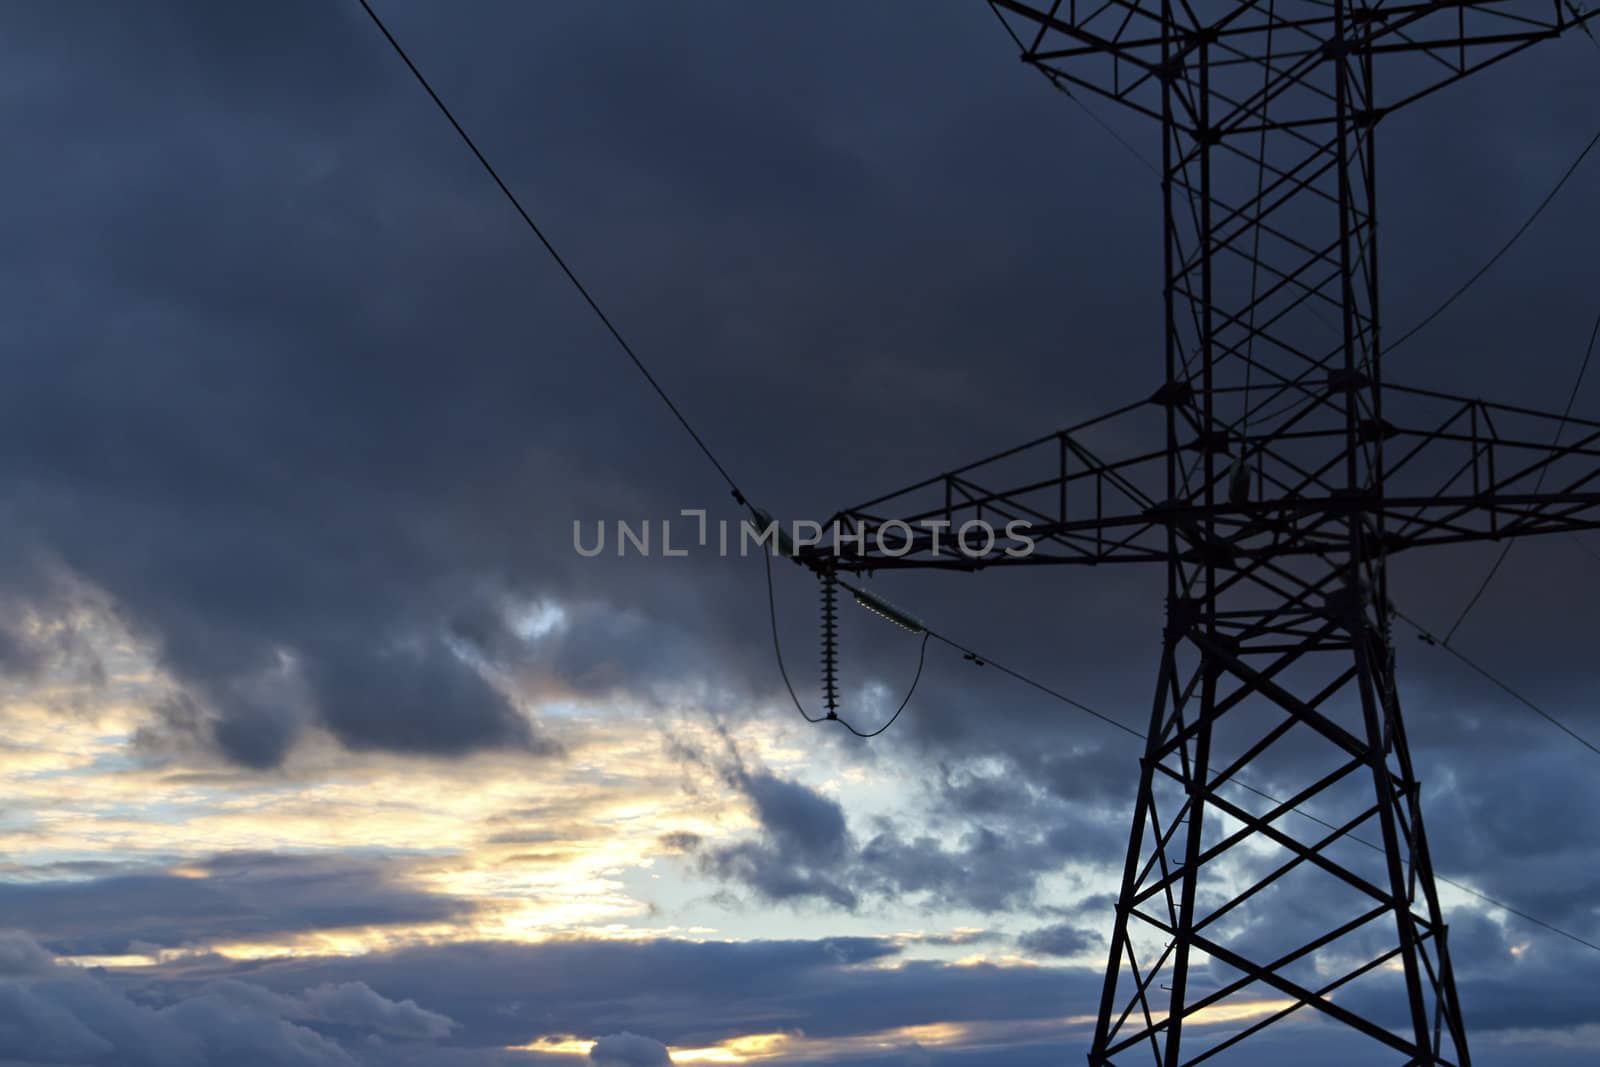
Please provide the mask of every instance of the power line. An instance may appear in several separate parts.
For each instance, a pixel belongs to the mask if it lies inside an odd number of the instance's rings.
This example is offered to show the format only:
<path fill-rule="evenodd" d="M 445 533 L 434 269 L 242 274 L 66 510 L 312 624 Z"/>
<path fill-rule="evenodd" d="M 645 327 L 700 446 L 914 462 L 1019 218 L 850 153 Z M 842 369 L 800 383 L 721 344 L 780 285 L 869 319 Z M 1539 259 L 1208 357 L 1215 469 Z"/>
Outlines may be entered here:
<path fill-rule="evenodd" d="M 1442 648 L 1485 679 L 1546 720 L 1595 754 L 1600 756 L 1600 748 L 1569 727 L 1559 719 L 1479 665 L 1446 641 L 1437 637 L 1398 609 L 1392 609 L 1396 615 L 1414 628 L 1425 643 Z"/>
<path fill-rule="evenodd" d="M 1061 80 L 1047 74 L 1047 81 L 1070 100 L 1097 125 L 1159 179 L 1161 175 L 1160 169 L 1103 118 L 1070 90 Z M 1027 47 L 992 1 L 988 6 L 1023 56 L 1027 54 Z"/>
<path fill-rule="evenodd" d="M 1595 550 L 1574 535 L 1572 535 L 1572 542 L 1587 555 L 1598 562 L 1600 562 L 1600 553 Z"/>
<path fill-rule="evenodd" d="M 1011 668 L 930 628 L 925 628 L 928 636 L 961 653 L 964 659 L 979 667 L 987 666 L 1043 693 L 1138 739 L 1145 740 L 1146 734 L 1069 696 Z M 855 587 L 841 581 L 841 585 L 855 593 Z"/>
<path fill-rule="evenodd" d="M 372 22 L 498 188 L 584 300 L 622 350 L 726 483 L 736 501 L 742 505 L 748 502 L 731 475 L 665 390 L 523 205 L 379 16 L 367 0 L 357 0 Z"/>
<path fill-rule="evenodd" d="M 1512 235 L 1480 268 L 1453 292 L 1435 309 L 1394 341 L 1387 344 L 1383 350 L 1385 355 L 1392 354 L 1395 350 L 1437 318 L 1491 269 L 1495 264 L 1523 235 L 1544 211 L 1600 141 L 1600 131 L 1597 131 L 1554 186 L 1539 203 L 1532 213 Z"/>
<path fill-rule="evenodd" d="M 967 660 L 981 667 L 990 667 L 1023 683 L 1086 714 L 1098 719 L 1140 740 L 1146 740 L 1145 734 L 1062 693 L 936 632 L 929 631 L 934 638 L 962 653 Z"/>
<path fill-rule="evenodd" d="M 816 723 L 826 720 L 826 715 L 812 715 L 805 710 L 797 695 L 789 677 L 783 658 L 776 614 L 776 605 L 770 554 L 763 549 L 762 554 L 766 569 L 766 586 L 769 604 L 769 615 L 772 641 L 779 672 L 797 712 L 809 723 Z"/>
<path fill-rule="evenodd" d="M 1444 636 L 1445 643 L 1450 640 L 1482 597 L 1508 555 L 1516 540 L 1509 538 L 1505 543 L 1475 592 Z M 1573 408 L 1586 373 L 1594 350 L 1596 337 L 1600 335 L 1600 316 L 1597 316 L 1583 359 L 1556 430 L 1552 446 L 1558 445 Z M 1548 464 L 1540 470 L 1533 493 L 1538 493 L 1542 487 L 1549 469 Z"/>

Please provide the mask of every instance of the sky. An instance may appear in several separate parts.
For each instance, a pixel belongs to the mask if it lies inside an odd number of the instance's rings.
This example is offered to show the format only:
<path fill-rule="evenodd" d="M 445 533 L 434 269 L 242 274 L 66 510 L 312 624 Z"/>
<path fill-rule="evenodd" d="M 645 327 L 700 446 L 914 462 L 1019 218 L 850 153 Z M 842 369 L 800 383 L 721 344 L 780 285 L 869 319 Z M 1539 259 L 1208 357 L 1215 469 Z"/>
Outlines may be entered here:
<path fill-rule="evenodd" d="M 1080 1062 L 1093 1024 L 1140 754 L 1130 737 L 935 645 L 902 720 L 869 742 L 797 717 L 774 662 L 763 564 L 753 558 L 580 555 L 573 523 L 741 517 L 722 483 L 352 2 L 271 3 L 11 4 L 0 39 L 7 383 L 0 391 L 0 836 L 0 1063 L 106 1065 L 964 1065 Z M 385 0 L 376 6 L 548 235 L 752 498 L 777 515 L 816 517 L 1148 394 L 1160 377 L 1160 197 L 1143 162 L 1023 64 L 983 3 L 583 4 Z M 1404 700 L 1436 869 L 1463 885 L 1600 943 L 1600 782 L 1594 756 L 1438 649 L 1397 637 Z M 1600 49 L 1574 36 L 1544 46 L 1386 120 L 1381 130 L 1385 316 L 1407 325 L 1433 309 L 1515 231 L 1595 132 Z M 1559 412 L 1596 317 L 1597 162 L 1591 159 L 1496 267 L 1390 361 L 1392 380 Z M 1160 639 L 1160 574 L 1065 568 L 883 576 L 878 586 L 934 626 L 1124 722 L 1145 717 Z M 1553 1067 L 1590 1062 L 1600 1037 L 1600 953 L 1445 885 L 1458 985 L 1477 1063 Z M 1454 641 L 1466 654 L 1591 738 L 1600 736 L 1593 654 L 1600 540 L 1520 544 Z M 917 640 L 851 608 L 843 621 L 843 701 L 865 723 L 887 716 L 917 668 Z M 1393 562 L 1394 598 L 1411 617 L 1447 628 L 1498 549 L 1476 545 Z M 815 701 L 815 583 L 779 565 L 774 608 L 802 701 Z M 1353 1062 L 1358 1046 L 1299 1015 L 1240 1046 L 1239 1064 Z M 1152 129 L 1099 108 L 1136 150 L 1157 151 Z M 1600 385 L 1589 379 L 1573 412 L 1600 419 Z"/>

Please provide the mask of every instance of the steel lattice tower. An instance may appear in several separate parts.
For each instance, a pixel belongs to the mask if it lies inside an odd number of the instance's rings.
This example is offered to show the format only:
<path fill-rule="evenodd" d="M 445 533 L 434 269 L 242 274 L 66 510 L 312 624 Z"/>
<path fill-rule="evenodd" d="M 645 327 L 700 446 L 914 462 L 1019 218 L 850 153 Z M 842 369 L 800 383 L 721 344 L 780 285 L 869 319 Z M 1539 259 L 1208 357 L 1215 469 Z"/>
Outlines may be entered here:
<path fill-rule="evenodd" d="M 1160 122 L 1164 216 L 1165 383 L 1150 398 L 837 514 L 870 534 L 854 555 L 809 555 L 817 570 L 1164 563 L 1167 622 L 1090 1064 L 1209 1061 L 1304 1007 L 1374 1042 L 1367 1063 L 1468 1065 L 1470 1060 L 1395 681 L 1387 557 L 1411 547 L 1595 528 L 1600 522 L 1600 425 L 1382 382 L 1375 132 L 1390 112 L 1591 17 L 1564 2 L 1351 3 L 1344 0 L 1046 3 L 991 0 L 1033 64 L 1059 87 L 1109 99 Z M 1029 520 L 1039 547 L 1027 557 L 955 554 L 917 523 Z M 1238 783 L 1245 769 L 1283 794 L 1281 803 Z M 1160 447 L 1128 449 L 1142 432 Z"/>

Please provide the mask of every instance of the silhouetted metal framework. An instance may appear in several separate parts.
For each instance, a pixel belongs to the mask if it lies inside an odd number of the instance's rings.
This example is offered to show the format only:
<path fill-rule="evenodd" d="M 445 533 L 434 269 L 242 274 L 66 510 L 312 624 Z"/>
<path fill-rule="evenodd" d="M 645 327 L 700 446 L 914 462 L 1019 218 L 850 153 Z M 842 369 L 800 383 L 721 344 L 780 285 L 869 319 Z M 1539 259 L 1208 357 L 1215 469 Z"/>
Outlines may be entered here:
<path fill-rule="evenodd" d="M 1165 231 L 1165 382 L 1151 398 L 839 513 L 870 533 L 853 555 L 813 555 L 812 565 L 850 570 L 1165 563 L 1167 622 L 1091 1063 L 1197 1064 L 1225 1054 L 1267 1026 L 1308 1009 L 1375 1042 L 1363 1063 L 1467 1065 L 1470 1061 L 1395 682 L 1386 571 L 1389 554 L 1416 547 L 1600 527 L 1600 424 L 1382 383 L 1375 128 L 1388 113 L 1590 18 L 1572 3 L 1351 3 L 1344 0 L 1271 0 L 1265 3 L 993 2 L 1035 66 L 1058 85 L 1111 100 L 1160 121 Z M 974 518 L 997 524 L 1019 518 L 1034 523 L 1035 553 L 1014 559 L 997 546 L 975 560 L 952 550 L 952 532 Z M 1246 806 L 1221 788 L 1245 767 L 1287 796 L 1284 804 Z M 1360 832 L 1377 835 L 1382 854 L 1350 845 Z M 950 523 L 940 546 L 918 520 Z M 1290 807 L 1307 807 L 1338 830 L 1295 817 Z"/>

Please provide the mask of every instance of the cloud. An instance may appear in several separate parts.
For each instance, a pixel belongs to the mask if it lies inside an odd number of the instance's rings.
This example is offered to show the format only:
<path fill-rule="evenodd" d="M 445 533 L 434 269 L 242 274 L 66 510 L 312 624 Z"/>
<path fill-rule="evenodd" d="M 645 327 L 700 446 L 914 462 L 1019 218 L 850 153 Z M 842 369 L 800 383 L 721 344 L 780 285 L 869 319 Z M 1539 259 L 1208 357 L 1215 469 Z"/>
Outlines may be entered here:
<path fill-rule="evenodd" d="M 889 819 L 872 819 L 873 833 L 861 840 L 849 830 L 842 805 L 801 783 L 765 771 L 749 772 L 737 761 L 727 778 L 744 794 L 758 823 L 757 835 L 716 845 L 689 836 L 670 837 L 670 845 L 694 856 L 699 873 L 751 889 L 763 900 L 777 902 L 817 901 L 852 910 L 867 896 L 902 901 L 918 897 L 936 907 L 998 912 L 1031 904 L 1041 878 L 1074 860 L 1108 860 L 1125 836 L 1120 817 L 1069 805 L 1017 775 L 956 772 L 947 766 L 935 790 L 929 831 L 909 831 Z"/>
<path fill-rule="evenodd" d="M 346 982 L 335 985 L 327 983 L 305 990 L 300 999 L 308 1019 L 357 1027 L 385 1037 L 413 1040 L 441 1039 L 447 1037 L 456 1024 L 443 1015 L 420 1008 L 413 1000 L 407 999 L 398 1002 L 387 999 L 360 982 Z"/>
<path fill-rule="evenodd" d="M 332 854 L 312 855 L 232 853 L 187 861 L 181 870 L 130 866 L 92 878 L 0 883 L 0 906 L 10 921 L 24 927 L 58 953 L 74 955 L 117 955 L 145 947 L 171 948 L 279 936 L 322 929 L 449 922 L 471 918 L 474 902 L 411 887 L 405 883 L 412 860 Z"/>
<path fill-rule="evenodd" d="M 959 966 L 904 958 L 905 946 L 894 938 L 840 937 L 810 940 L 694 941 L 665 937 L 623 940 L 573 937 L 532 943 L 466 942 L 419 945 L 357 957 L 305 956 L 238 964 L 220 960 L 173 963 L 141 974 L 173 997 L 190 996 L 233 977 L 302 1003 L 308 989 L 359 981 L 393 1000 L 409 999 L 456 1022 L 449 1044 L 480 1049 L 537 1046 L 541 1040 L 631 1033 L 676 1048 L 702 1048 L 743 1035 L 800 1031 L 815 1039 L 875 1032 L 888 1028 L 999 1018 L 1032 1019 L 1059 1015 L 1062 996 L 1098 989 L 1098 974 L 1036 967 Z"/>
<path fill-rule="evenodd" d="M 768 900 L 782 901 L 818 898 L 843 908 L 854 908 L 858 896 L 838 879 L 847 876 L 853 847 L 840 805 L 799 783 L 782 779 L 766 771 L 747 773 L 741 768 L 731 776 L 751 804 L 761 827 L 761 838 L 703 849 L 698 854 L 699 869 L 710 876 L 744 884 Z M 680 846 L 696 843 L 680 839 Z"/>
<path fill-rule="evenodd" d="M 56 965 L 26 934 L 13 931 L 0 935 L 0 957 L 29 961 L 24 969 L 9 967 L 0 980 L 0 1059 L 12 1062 L 148 1067 L 204 1067 L 221 1062 L 276 1067 L 351 1067 L 359 1061 L 340 1043 L 339 1036 L 358 1046 L 365 1040 L 425 1041 L 446 1036 L 454 1022 L 409 1000 L 394 1002 L 359 983 L 316 986 L 295 997 L 230 978 L 151 1002 L 148 988 L 139 999 L 101 972 Z"/>
<path fill-rule="evenodd" d="M 59 967 L 41 976 L 48 985 L 64 972 L 83 985 L 77 999 L 37 989 L 41 977 L 0 980 L 0 1000 L 32 990 L 24 1018 L 35 1046 L 69 1050 L 94 1064 L 98 1040 L 119 1048 L 156 1047 L 178 1020 L 194 1019 L 193 1033 L 216 1031 L 215 1048 L 245 1032 L 289 1044 L 284 1063 L 318 1063 L 330 1045 L 363 1063 L 480 1064 L 542 1061 L 534 1050 L 506 1058 L 505 1048 L 537 1049 L 575 1034 L 605 1035 L 594 1063 L 660 1063 L 661 1046 L 699 1050 L 761 1035 L 804 1035 L 784 1062 L 811 1064 L 878 1063 L 888 1048 L 910 1057 L 917 1043 L 934 1062 L 983 1064 L 1000 1054 L 1026 1064 L 1082 1054 L 1086 1023 L 1063 1021 L 1063 1015 L 1092 1015 L 1102 981 L 1098 967 L 1006 966 L 907 959 L 901 939 L 869 938 L 745 942 L 568 938 L 535 944 L 471 943 L 421 945 L 357 957 L 310 956 L 244 963 L 199 960 L 142 969 L 137 977 L 140 1007 L 117 1006 L 129 979 Z M 1504 947 L 1494 966 L 1468 969 L 1461 983 L 1471 1025 L 1483 1040 L 1515 1047 L 1519 1064 L 1565 1065 L 1557 1039 L 1513 1032 L 1535 1026 L 1557 1036 L 1565 1028 L 1596 1020 L 1583 991 L 1600 978 L 1587 955 L 1536 950 L 1516 958 Z M 1345 1061 L 1330 1052 L 1319 1063 L 1351 1062 L 1338 1032 L 1310 1016 L 1297 1016 L 1298 1024 L 1247 1043 L 1248 1064 L 1275 1062 L 1288 1038 L 1344 1048 Z M 1394 1007 L 1392 982 L 1352 989 L 1347 1004 L 1378 1015 Z M 1571 992 L 1538 1003 L 1539 991 L 1562 975 Z M 135 1033 L 100 1024 L 124 1014 L 146 1028 Z M 1219 979 L 1200 968 L 1193 980 L 1205 989 Z M 63 1016 L 51 1008 L 81 1002 L 89 1006 Z"/>
<path fill-rule="evenodd" d="M 666 1046 L 655 1040 L 626 1032 L 601 1037 L 590 1050 L 589 1057 L 600 1067 L 668 1067 L 674 1062 Z"/>
<path fill-rule="evenodd" d="M 1096 932 L 1080 928 L 1067 923 L 1061 923 L 1039 928 L 1025 933 L 1016 938 L 1019 949 L 1033 954 L 1045 956 L 1072 957 L 1088 951 L 1104 943 L 1103 938 Z"/>
<path fill-rule="evenodd" d="M 752 803 L 763 828 L 779 849 L 822 862 L 835 861 L 844 855 L 848 843 L 843 809 L 839 804 L 796 782 L 785 780 L 766 771 L 742 776 L 741 783 L 743 790 Z"/>
<path fill-rule="evenodd" d="M 55 969 L 55 958 L 30 937 L 16 930 L 0 930 L 0 978 L 11 979 L 20 979 L 48 974 Z"/>

